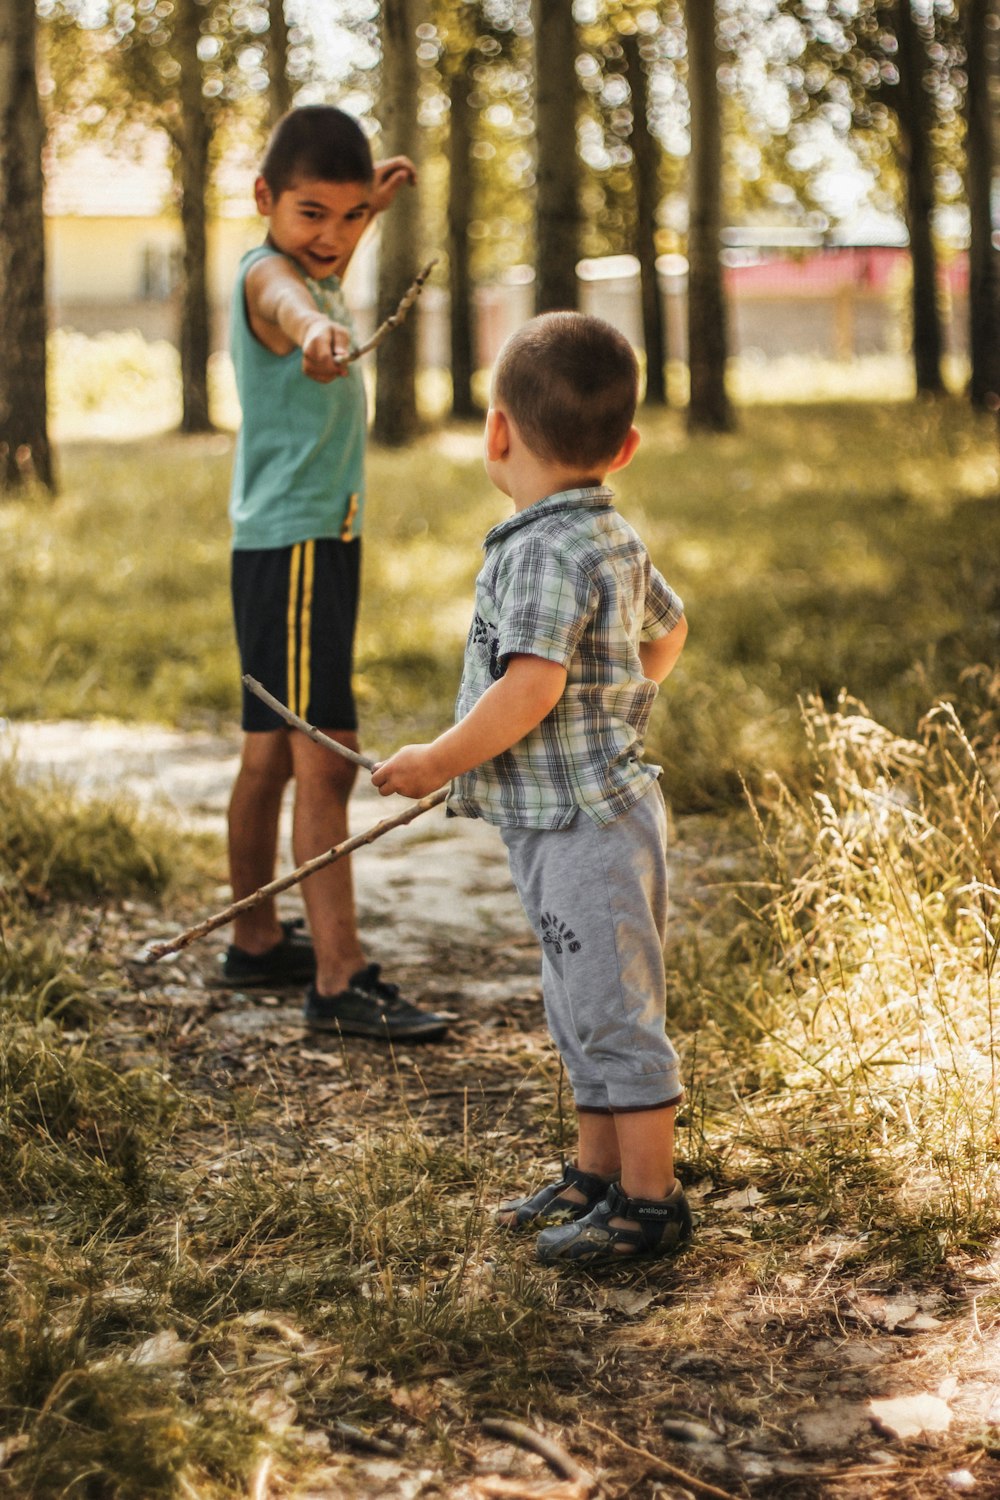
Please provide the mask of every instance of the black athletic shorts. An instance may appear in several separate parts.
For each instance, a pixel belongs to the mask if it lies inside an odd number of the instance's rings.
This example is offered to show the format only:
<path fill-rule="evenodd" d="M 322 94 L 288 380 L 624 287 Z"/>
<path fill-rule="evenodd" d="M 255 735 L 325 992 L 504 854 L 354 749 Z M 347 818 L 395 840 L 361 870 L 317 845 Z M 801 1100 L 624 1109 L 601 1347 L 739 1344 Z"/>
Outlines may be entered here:
<path fill-rule="evenodd" d="M 282 548 L 232 552 L 232 599 L 242 674 L 250 674 L 293 711 L 317 727 L 329 730 L 356 730 L 357 719 L 351 684 L 354 637 L 359 596 L 361 540 L 317 539 Z M 242 726 L 246 731 L 266 731 L 285 727 L 285 721 L 243 687 Z"/>

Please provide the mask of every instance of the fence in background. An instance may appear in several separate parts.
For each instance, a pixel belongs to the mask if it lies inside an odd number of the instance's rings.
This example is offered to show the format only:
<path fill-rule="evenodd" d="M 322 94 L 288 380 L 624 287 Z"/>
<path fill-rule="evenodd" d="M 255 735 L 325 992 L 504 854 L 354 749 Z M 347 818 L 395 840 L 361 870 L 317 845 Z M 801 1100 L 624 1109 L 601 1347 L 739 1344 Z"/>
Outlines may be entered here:
<path fill-rule="evenodd" d="M 730 250 L 724 254 L 732 352 L 763 363 L 789 354 L 841 362 L 868 355 L 904 353 L 909 345 L 910 260 L 906 248 L 872 246 L 813 249 L 798 255 L 760 250 Z M 176 341 L 177 317 L 176 289 L 169 289 L 164 274 L 150 275 L 147 255 L 144 273 L 118 296 L 106 284 L 102 294 L 74 295 L 72 286 L 56 287 L 52 299 L 52 323 L 88 334 L 135 328 L 148 338 Z M 620 256 L 580 263 L 581 306 L 612 321 L 641 349 L 642 341 L 637 261 Z M 501 284 L 480 287 L 474 299 L 478 365 L 488 367 L 506 335 L 532 314 L 533 274 L 530 267 L 519 267 Z M 961 250 L 942 260 L 938 286 L 946 353 L 962 358 L 968 348 L 968 259 Z M 664 256 L 658 264 L 670 359 L 686 360 L 686 263 L 681 256 Z M 428 286 L 418 306 L 421 362 L 429 368 L 448 368 L 448 298 L 443 288 Z M 366 294 L 373 278 L 364 277 L 357 317 L 360 333 L 374 325 L 374 311 Z M 226 347 L 226 309 L 220 296 L 213 308 L 213 347 Z"/>

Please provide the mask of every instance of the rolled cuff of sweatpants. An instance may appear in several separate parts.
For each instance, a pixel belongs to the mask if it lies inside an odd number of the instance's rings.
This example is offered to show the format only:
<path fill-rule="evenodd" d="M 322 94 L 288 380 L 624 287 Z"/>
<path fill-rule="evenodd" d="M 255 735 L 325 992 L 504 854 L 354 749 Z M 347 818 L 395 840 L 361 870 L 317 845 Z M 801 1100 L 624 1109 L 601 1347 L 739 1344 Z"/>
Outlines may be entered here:
<path fill-rule="evenodd" d="M 611 1075 L 599 1080 L 575 1080 L 570 1073 L 575 1108 L 582 1113 L 619 1113 L 649 1111 L 678 1104 L 683 1096 L 678 1063 L 666 1070 L 642 1075 L 633 1075 L 617 1080 Z"/>

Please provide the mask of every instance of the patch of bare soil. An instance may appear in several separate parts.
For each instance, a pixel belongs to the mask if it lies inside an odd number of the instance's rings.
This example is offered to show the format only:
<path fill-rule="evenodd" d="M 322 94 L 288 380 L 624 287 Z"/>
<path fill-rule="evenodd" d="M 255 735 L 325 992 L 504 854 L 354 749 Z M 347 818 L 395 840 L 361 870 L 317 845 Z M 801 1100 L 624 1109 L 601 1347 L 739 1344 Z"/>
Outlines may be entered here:
<path fill-rule="evenodd" d="M 516 1429 L 490 1431 L 467 1418 L 446 1369 L 429 1370 L 420 1385 L 393 1394 L 398 1420 L 376 1433 L 343 1423 L 312 1437 L 324 1455 L 301 1496 L 396 1500 L 546 1497 L 828 1497 L 840 1500 L 1000 1495 L 1000 1338 L 994 1266 L 948 1263 L 933 1286 L 901 1285 L 866 1259 L 863 1247 L 818 1219 L 806 1234 L 771 1183 L 691 1179 L 687 1179 L 698 1221 L 693 1246 L 674 1261 L 595 1276 L 552 1274 L 551 1296 L 564 1321 L 564 1345 L 518 1418 L 557 1442 L 587 1472 L 558 1473 L 558 1462 L 530 1452 Z M 497 1197 L 536 1184 L 556 1162 L 552 1064 L 541 1007 L 536 946 L 509 886 L 502 844 L 492 831 L 437 811 L 360 852 L 354 861 L 362 928 L 372 956 L 406 992 L 456 1016 L 446 1042 L 389 1055 L 377 1043 L 328 1041 L 302 1032 L 299 996 L 227 993 L 213 985 L 225 939 L 217 933 L 161 966 L 128 969 L 128 955 L 204 913 L 162 914 L 133 905 L 105 915 L 99 940 L 125 973 L 106 1044 L 123 1065 L 155 1056 L 184 1089 L 254 1093 L 256 1127 L 333 1152 L 355 1133 L 407 1112 L 423 1134 L 461 1141 L 464 1133 L 492 1131 L 511 1179 L 496 1183 Z M 151 803 L 220 827 L 236 751 L 211 739 L 105 726 L 24 726 L 18 733 L 21 765 L 52 766 L 89 787 L 124 786 Z M 673 896 L 678 928 L 696 922 L 715 868 L 725 872 L 726 852 L 711 848 L 701 827 L 681 823 L 675 838 Z M 386 805 L 362 789 L 354 809 L 355 830 L 376 822 Z M 262 1471 L 255 1491 L 261 1498 L 292 1493 Z M 225 1149 L 218 1140 L 191 1149 Z"/>

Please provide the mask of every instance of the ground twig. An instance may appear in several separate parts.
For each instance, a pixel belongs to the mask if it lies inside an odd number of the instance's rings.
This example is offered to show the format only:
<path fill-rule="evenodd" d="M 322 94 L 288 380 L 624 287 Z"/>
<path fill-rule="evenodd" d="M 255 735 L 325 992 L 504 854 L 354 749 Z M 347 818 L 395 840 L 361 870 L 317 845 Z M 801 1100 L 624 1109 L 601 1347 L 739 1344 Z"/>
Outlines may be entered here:
<path fill-rule="evenodd" d="M 556 1442 L 523 1423 L 514 1420 L 500 1419 L 485 1419 L 482 1424 L 484 1430 L 492 1435 L 502 1437 L 537 1454 L 545 1460 L 556 1473 L 591 1489 L 595 1488 L 597 1482 L 592 1474 L 580 1464 Z"/>

